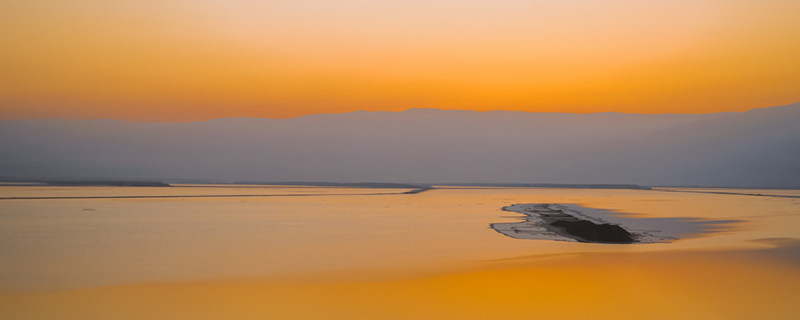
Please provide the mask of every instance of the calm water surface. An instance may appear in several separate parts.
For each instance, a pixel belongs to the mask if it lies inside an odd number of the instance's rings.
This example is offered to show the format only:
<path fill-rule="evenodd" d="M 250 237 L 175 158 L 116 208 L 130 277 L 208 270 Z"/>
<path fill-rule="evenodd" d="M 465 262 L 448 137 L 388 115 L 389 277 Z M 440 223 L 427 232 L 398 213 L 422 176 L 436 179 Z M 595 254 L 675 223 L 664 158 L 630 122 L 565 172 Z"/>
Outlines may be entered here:
<path fill-rule="evenodd" d="M 800 299 L 800 198 L 655 191 L 522 188 L 445 188 L 414 194 L 400 194 L 408 190 L 269 186 L 225 187 L 212 185 L 163 188 L 101 187 L 0 187 L 0 198 L 149 196 L 145 198 L 0 199 L 0 311 L 12 319 L 197 318 L 287 319 L 378 318 L 566 318 L 593 316 L 597 318 L 747 318 L 758 315 L 774 319 L 793 319 L 800 316 L 800 310 L 793 301 Z M 493 223 L 521 221 L 522 215 L 500 209 L 514 203 L 567 203 L 613 211 L 625 217 L 660 218 L 690 218 L 701 222 L 724 221 L 669 243 L 618 245 L 515 239 L 501 235 L 488 226 Z M 744 190 L 748 193 L 771 194 L 769 190 Z"/>

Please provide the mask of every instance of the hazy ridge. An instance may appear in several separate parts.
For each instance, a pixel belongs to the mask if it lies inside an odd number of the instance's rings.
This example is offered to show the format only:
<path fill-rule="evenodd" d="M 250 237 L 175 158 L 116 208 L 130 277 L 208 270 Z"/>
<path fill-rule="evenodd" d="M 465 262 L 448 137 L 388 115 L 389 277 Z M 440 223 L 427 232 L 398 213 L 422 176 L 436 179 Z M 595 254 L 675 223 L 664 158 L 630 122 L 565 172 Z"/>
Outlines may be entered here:
<path fill-rule="evenodd" d="M 451 111 L 430 109 L 413 109 L 402 112 L 355 112 L 343 114 L 323 114 L 291 119 L 237 118 L 188 123 L 134 123 L 116 120 L 29 120 L 0 122 L 0 177 L 10 179 L 127 179 L 154 180 L 197 179 L 217 181 L 327 181 L 350 182 L 377 181 L 408 183 L 581 183 L 612 184 L 783 187 L 800 187 L 800 103 L 739 113 L 698 114 L 632 114 L 610 113 L 583 114 Z"/>

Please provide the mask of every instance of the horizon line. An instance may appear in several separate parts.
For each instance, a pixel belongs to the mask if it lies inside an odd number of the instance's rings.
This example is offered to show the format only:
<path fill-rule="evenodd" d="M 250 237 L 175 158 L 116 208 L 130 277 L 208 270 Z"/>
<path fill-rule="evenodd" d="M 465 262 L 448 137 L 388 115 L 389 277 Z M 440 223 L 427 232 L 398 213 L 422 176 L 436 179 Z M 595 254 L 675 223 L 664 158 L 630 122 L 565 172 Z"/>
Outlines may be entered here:
<path fill-rule="evenodd" d="M 757 110 L 785 107 L 800 104 L 800 100 L 793 103 L 763 107 L 755 107 L 742 111 L 704 112 L 693 113 L 683 112 L 643 113 L 613 111 L 591 112 L 541 112 L 518 110 L 482 110 L 460 109 L 448 109 L 436 107 L 410 107 L 399 111 L 389 110 L 358 110 L 339 112 L 324 112 L 302 115 L 294 117 L 263 117 L 241 116 L 213 118 L 204 120 L 176 121 L 148 120 L 136 120 L 113 118 L 50 118 L 46 117 L 36 118 L 6 119 L 0 119 L 0 122 L 29 121 L 65 120 L 78 121 L 120 121 L 130 123 L 167 123 L 176 124 L 199 123 L 218 120 L 235 119 L 256 119 L 287 120 L 298 119 L 308 117 L 330 115 L 342 115 L 356 113 L 400 113 L 412 111 L 445 111 L 483 113 L 503 112 L 508 113 L 543 114 L 584 115 L 614 114 L 629 115 L 705 115 L 720 114 L 745 113 Z"/>

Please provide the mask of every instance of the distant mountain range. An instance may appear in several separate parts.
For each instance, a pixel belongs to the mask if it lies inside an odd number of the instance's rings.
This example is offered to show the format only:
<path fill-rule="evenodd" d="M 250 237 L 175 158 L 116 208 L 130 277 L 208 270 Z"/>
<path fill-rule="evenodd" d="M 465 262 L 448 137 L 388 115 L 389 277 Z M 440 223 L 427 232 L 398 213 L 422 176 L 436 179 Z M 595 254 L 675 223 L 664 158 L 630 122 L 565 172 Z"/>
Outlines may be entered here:
<path fill-rule="evenodd" d="M 291 119 L 236 118 L 187 123 L 137 123 L 114 120 L 38 120 L 0 121 L 0 179 L 93 179 L 183 181 L 306 181 L 428 183 L 529 183 L 784 187 L 800 187 L 800 103 L 790 105 L 739 112 L 708 114 L 633 114 L 611 113 L 578 114 L 493 111 L 489 112 L 413 109 L 402 112 L 356 112 L 341 114 L 320 114 Z"/>

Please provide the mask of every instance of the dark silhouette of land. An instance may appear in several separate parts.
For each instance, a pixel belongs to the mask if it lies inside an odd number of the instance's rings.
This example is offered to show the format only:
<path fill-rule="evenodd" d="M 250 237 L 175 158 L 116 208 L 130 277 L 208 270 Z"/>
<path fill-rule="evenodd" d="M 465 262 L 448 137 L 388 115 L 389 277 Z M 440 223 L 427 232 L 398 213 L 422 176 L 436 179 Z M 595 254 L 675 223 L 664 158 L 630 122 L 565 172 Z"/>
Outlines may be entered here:
<path fill-rule="evenodd" d="M 55 186 L 113 186 L 136 187 L 170 187 L 171 185 L 167 183 L 154 181 L 45 181 L 44 183 L 48 185 Z"/>
<path fill-rule="evenodd" d="M 352 183 L 344 182 L 327 182 L 323 181 L 315 182 L 268 182 L 270 181 L 255 182 L 249 181 L 251 182 L 237 182 L 231 183 L 237 185 L 274 185 L 297 186 L 313 186 L 336 187 L 363 188 L 393 188 L 397 189 L 414 188 L 414 189 L 418 188 L 429 187 L 426 185 L 399 183 L 375 182 L 356 182 Z"/>
<path fill-rule="evenodd" d="M 558 228 L 563 232 L 572 236 L 579 241 L 584 242 L 613 243 L 631 243 L 635 241 L 632 237 L 632 234 L 619 226 L 606 223 L 604 224 L 597 224 L 590 221 L 576 219 L 574 220 L 558 220 L 549 224 L 554 228 Z"/>
<path fill-rule="evenodd" d="M 54 181 L 40 180 L 12 179 L 6 179 L 0 178 L 0 181 L 6 186 L 97 186 L 120 187 L 171 187 L 169 183 L 157 181 L 135 181 L 113 180 L 52 180 Z"/>
<path fill-rule="evenodd" d="M 588 217 L 569 213 L 558 206 L 553 206 L 545 204 L 535 204 L 521 212 L 528 216 L 524 222 L 512 223 L 501 223 L 491 224 L 490 227 L 503 234 L 515 238 L 541 239 L 539 237 L 549 234 L 558 236 L 551 238 L 555 240 L 559 236 L 581 242 L 616 244 L 627 244 L 639 242 L 637 238 L 642 235 L 637 235 L 616 224 L 591 221 Z M 507 211 L 520 212 L 516 207 L 521 205 L 515 205 L 502 208 Z"/>
<path fill-rule="evenodd" d="M 596 223 L 567 213 L 562 210 L 543 207 L 536 212 L 545 223 L 545 227 L 556 233 L 572 238 L 580 242 L 613 243 L 631 243 L 635 242 L 633 235 L 626 230 L 619 226 L 606 223 Z"/>
<path fill-rule="evenodd" d="M 528 188 L 560 188 L 583 189 L 624 189 L 647 190 L 652 188 L 648 186 L 642 186 L 634 184 L 564 184 L 542 183 L 446 183 L 444 184 L 436 184 L 434 185 L 451 186 L 484 187 L 505 187 Z"/>

